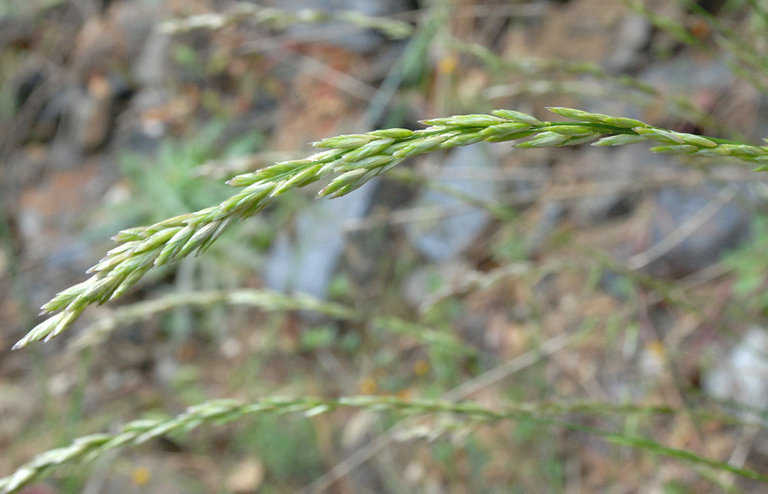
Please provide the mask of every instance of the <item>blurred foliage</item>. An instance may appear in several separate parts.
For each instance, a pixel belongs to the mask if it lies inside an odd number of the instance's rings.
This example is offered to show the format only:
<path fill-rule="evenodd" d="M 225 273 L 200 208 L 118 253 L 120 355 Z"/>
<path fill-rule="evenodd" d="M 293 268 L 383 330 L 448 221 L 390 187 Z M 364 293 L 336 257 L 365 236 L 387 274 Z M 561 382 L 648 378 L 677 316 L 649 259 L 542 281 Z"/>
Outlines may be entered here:
<path fill-rule="evenodd" d="M 721 266 L 730 278 L 732 303 L 717 317 L 703 318 L 713 295 L 700 295 L 683 280 L 659 280 L 616 269 L 573 245 L 584 243 L 576 227 L 554 224 L 541 246 L 531 246 L 527 207 L 487 203 L 497 221 L 466 276 L 481 278 L 476 284 L 456 287 L 397 237 L 386 255 L 395 258 L 380 299 L 371 300 L 350 273 L 342 269 L 330 283 L 330 300 L 340 300 L 364 313 L 358 318 L 327 317 L 309 318 L 294 310 L 258 311 L 227 306 L 182 307 L 145 325 L 170 333 L 173 345 L 129 331 L 94 352 L 97 362 L 81 359 L 77 382 L 67 386 L 66 372 L 54 372 L 55 362 L 37 362 L 44 410 L 38 424 L 18 433 L 17 441 L 36 451 L 93 430 L 107 430 L 139 413 L 172 409 L 231 394 L 249 400 L 278 395 L 325 396 L 364 394 L 380 397 L 443 399 L 460 405 L 468 396 L 489 404 L 567 404 L 581 396 L 600 397 L 608 410 L 612 400 L 632 402 L 635 397 L 677 405 L 674 417 L 648 417 L 628 411 L 606 418 L 598 411 L 547 422 L 536 415 L 482 425 L 442 423 L 445 414 L 434 413 L 421 430 L 435 435 L 431 442 L 397 444 L 384 430 L 409 419 L 384 413 L 365 424 L 363 414 L 318 417 L 263 415 L 175 444 L 177 455 L 192 465 L 196 456 L 210 456 L 219 476 L 239 457 L 258 457 L 267 473 L 259 492 L 283 492 L 309 485 L 348 455 L 341 444 L 345 433 L 389 444 L 383 460 L 363 462 L 372 484 L 393 492 L 437 486 L 452 492 L 559 492 L 569 488 L 570 475 L 589 477 L 598 490 L 630 482 L 629 490 L 658 475 L 675 475 L 656 484 L 666 493 L 740 491 L 726 464 L 707 460 L 716 456 L 706 443 L 733 445 L 735 436 L 747 430 L 732 411 L 709 426 L 688 417 L 692 409 L 704 413 L 720 404 L 698 395 L 697 374 L 717 362 L 709 353 L 703 369 L 691 370 L 684 351 L 707 341 L 709 327 L 735 326 L 764 318 L 768 308 L 765 245 L 768 240 L 768 220 L 762 215 L 753 223 L 753 239 L 726 257 Z M 200 165 L 258 155 L 275 137 L 265 130 L 233 134 L 227 122 L 241 106 L 256 105 L 263 90 L 286 99 L 295 88 L 246 68 L 237 78 L 230 70 L 238 56 L 208 33 L 172 41 L 173 90 L 195 100 L 198 112 L 174 138 L 163 139 L 154 153 L 120 152 L 120 198 L 106 210 L 107 221 L 126 226 L 149 224 L 222 201 L 232 193 L 232 188 L 200 174 Z M 404 126 L 436 109 L 481 111 L 491 104 L 487 93 L 476 89 L 514 77 L 530 82 L 513 101 L 527 103 L 528 94 L 558 92 L 560 79 L 597 81 L 599 89 L 619 87 L 628 101 L 662 101 L 670 112 L 708 127 L 707 115 L 676 95 L 666 95 L 627 75 L 616 77 L 594 64 L 560 60 L 506 59 L 475 42 L 459 42 L 459 34 L 472 39 L 474 18 L 446 2 L 436 2 L 417 16 L 415 34 L 404 45 L 368 103 L 350 107 L 370 124 Z M 146 290 L 190 292 L 257 284 L 265 250 L 299 210 L 310 206 L 308 197 L 296 194 L 281 198 L 263 214 L 237 225 L 202 256 L 164 271 Z M 735 33 L 708 12 L 694 9 L 674 21 L 643 9 L 632 3 L 660 28 L 703 51 L 735 49 L 734 70 L 759 83 L 768 70 L 754 47 L 763 45 L 768 15 L 759 2 L 728 2 L 723 14 L 739 20 L 746 10 L 749 39 L 764 36 L 748 50 L 740 40 L 722 44 Z M 699 317 L 704 338 L 684 338 L 667 348 L 668 335 L 652 334 L 652 318 L 663 312 L 684 322 Z M 79 492 L 108 465 L 59 473 L 61 492 Z M 426 274 L 423 307 L 413 307 L 401 289 L 415 270 L 423 268 Z M 116 396 L 94 407 L 90 378 L 109 390 L 109 382 L 137 383 L 128 395 L 115 383 Z M 104 378 L 97 369 L 109 368 L 110 354 L 155 353 L 152 358 L 137 358 Z M 13 83 L 0 81 L 0 120 L 15 115 Z M 577 334 L 564 356 L 543 349 L 548 340 L 566 334 Z M 451 393 L 498 371 L 501 377 L 460 397 Z M 366 58 L 332 50 L 328 63 L 363 64 Z M 671 43 L 649 46 L 649 56 L 669 57 L 683 46 Z M 706 22 L 716 37 L 691 35 L 690 17 Z M 521 274 L 490 275 L 519 262 L 537 267 Z M 696 464 L 692 469 L 673 470 L 665 456 Z M 16 16 L 21 6 L 2 2 L 0 16 Z M 300 43 L 280 52 L 319 55 Z M 14 54 L 2 53 L 0 68 L 20 63 Z M 758 470 L 764 454 L 755 452 L 745 465 Z M 525 357 L 527 364 L 504 371 L 506 362 Z M 322 104 L 322 93 L 292 95 Z M 401 183 L 441 187 L 402 175 Z M 290 78 L 302 80 L 298 64 L 289 66 Z M 526 22 L 509 16 L 503 24 L 515 27 Z M 298 103 L 294 118 L 311 120 Z M 55 382 L 68 392 L 53 396 Z M 36 2 L 38 10 L 61 2 Z M 699 310 L 690 310 L 690 299 L 699 302 Z"/>

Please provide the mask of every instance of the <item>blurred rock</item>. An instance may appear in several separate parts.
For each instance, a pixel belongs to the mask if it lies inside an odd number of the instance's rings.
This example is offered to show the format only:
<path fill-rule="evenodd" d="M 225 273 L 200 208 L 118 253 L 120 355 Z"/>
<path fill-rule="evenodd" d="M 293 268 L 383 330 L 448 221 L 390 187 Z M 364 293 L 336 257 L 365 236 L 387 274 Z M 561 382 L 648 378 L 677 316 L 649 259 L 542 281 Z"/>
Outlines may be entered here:
<path fill-rule="evenodd" d="M 21 74 L 17 75 L 13 84 L 14 88 L 14 97 L 16 109 L 21 109 L 29 100 L 35 92 L 37 90 L 41 87 L 45 79 L 45 76 L 41 68 L 32 68 L 22 72 Z"/>
<path fill-rule="evenodd" d="M 486 226 L 492 218 L 488 212 L 480 208 L 471 206 L 451 195 L 426 187 L 411 205 L 415 211 L 423 211 L 422 217 L 415 217 L 405 228 L 406 237 L 422 254 L 432 261 L 445 261 L 457 257 L 474 242 L 477 236 Z M 452 171 L 462 171 L 464 176 L 457 178 L 434 178 L 436 183 L 447 186 L 469 197 L 483 201 L 492 202 L 497 198 L 500 191 L 497 182 L 490 180 L 474 179 L 470 176 L 473 171 L 493 170 L 497 165 L 489 150 L 487 145 L 481 143 L 456 149 L 441 163 L 440 169 L 448 174 Z M 434 157 L 428 157 L 429 161 L 439 159 Z"/>
<path fill-rule="evenodd" d="M 68 108 L 69 96 L 69 91 L 65 90 L 54 91 L 50 75 L 46 73 L 44 65 L 32 59 L 27 68 L 20 70 L 13 80 L 13 94 L 16 116 L 16 120 L 12 132 L 16 134 L 15 138 L 18 143 L 31 140 L 38 141 L 45 141 L 50 139 L 54 136 L 62 117 Z"/>
<path fill-rule="evenodd" d="M 711 115 L 713 120 L 725 127 L 748 131 L 748 126 L 744 125 L 745 118 L 753 112 L 749 109 L 756 105 L 757 91 L 743 87 L 726 63 L 720 59 L 698 58 L 687 55 L 681 55 L 666 61 L 655 62 L 639 73 L 637 77 L 655 88 L 662 94 L 683 96 L 697 108 L 705 114 Z M 642 111 L 642 118 L 657 125 L 673 126 L 675 130 L 697 133 L 702 131 L 696 126 L 680 121 L 680 117 L 691 118 L 690 112 L 682 112 L 669 104 L 670 100 L 657 100 Z M 722 133 L 722 128 L 707 131 Z"/>
<path fill-rule="evenodd" d="M 340 439 L 340 443 L 343 448 L 348 451 L 352 451 L 364 445 L 367 441 L 371 440 L 379 420 L 378 416 L 373 412 L 369 410 L 360 410 L 352 415 L 349 419 L 345 421 Z"/>
<path fill-rule="evenodd" d="M 349 285 L 349 289 L 354 291 L 356 298 L 373 302 L 381 296 L 401 260 L 398 240 L 401 239 L 400 228 L 393 220 L 397 213 L 393 212 L 404 204 L 408 204 L 415 196 L 416 190 L 413 186 L 394 180 L 382 180 L 372 195 L 366 216 L 356 221 L 349 221 L 345 229 L 346 233 L 344 260 L 342 268 Z"/>
<path fill-rule="evenodd" d="M 607 58 L 606 65 L 607 69 L 614 73 L 623 73 L 637 67 L 640 61 L 639 56 L 650 41 L 652 30 L 652 26 L 649 20 L 645 17 L 639 14 L 629 14 L 624 16 L 619 20 L 616 28 L 617 32 L 616 36 L 614 37 L 613 50 Z"/>
<path fill-rule="evenodd" d="M 139 53 L 132 67 L 133 75 L 139 85 L 146 86 L 162 86 L 166 81 L 168 77 L 168 56 L 171 39 L 169 35 L 158 29 L 154 29 L 149 35 L 143 44 Z"/>
<path fill-rule="evenodd" d="M 359 53 L 371 53 L 384 43 L 385 38 L 377 32 L 370 30 L 362 30 L 347 23 L 325 23 L 318 25 L 299 25 L 293 26 L 287 31 L 294 40 L 311 42 L 318 40 Z M 350 10 L 357 11 L 370 16 L 389 16 L 396 13 L 410 10 L 410 2 L 402 0 L 274 0 L 275 7 L 289 11 L 308 9 L 328 11 Z"/>
<path fill-rule="evenodd" d="M 594 62 L 601 64 L 614 64 L 617 70 L 624 64 L 632 65 L 635 52 L 643 45 L 644 29 L 639 20 L 624 20 L 629 15 L 633 15 L 619 2 L 607 2 L 603 0 L 572 0 L 561 6 L 551 6 L 551 13 L 541 17 L 540 22 L 532 23 L 530 35 L 523 39 L 514 39 L 515 46 L 509 46 L 512 53 L 526 55 L 535 54 L 540 57 Z M 631 35 L 631 38 L 623 39 L 622 35 Z M 612 40 L 606 44 L 606 39 Z"/>
<path fill-rule="evenodd" d="M 104 193 L 109 187 L 113 178 L 107 171 L 106 163 L 99 159 L 91 159 L 73 168 L 50 170 L 38 184 L 31 184 L 19 194 L 19 207 L 16 217 L 18 231 L 23 249 L 21 257 L 22 269 L 30 270 L 27 282 L 27 288 L 32 305 L 40 305 L 53 295 L 53 291 L 81 279 L 84 271 L 98 256 L 93 251 L 103 249 L 104 244 L 100 245 L 92 239 L 87 239 L 81 234 L 99 209 L 94 206 L 100 203 Z"/>
<path fill-rule="evenodd" d="M 328 286 L 334 275 L 344 248 L 345 237 L 344 226 L 347 221 L 360 218 L 365 214 L 377 184 L 375 179 L 350 194 L 335 199 L 318 201 L 300 212 L 294 224 L 292 236 L 284 231 L 279 234 L 274 242 L 265 266 L 264 277 L 266 284 L 269 288 L 286 292 L 296 291 L 310 294 L 323 299 L 327 293 Z"/>
<path fill-rule="evenodd" d="M 133 93 L 133 86 L 119 74 L 102 75 L 95 74 L 88 78 L 84 86 L 74 85 L 64 85 L 52 90 L 52 82 L 37 70 L 24 75 L 18 80 L 15 91 L 16 104 L 20 115 L 30 127 L 15 130 L 25 133 L 19 136 L 19 140 L 31 139 L 37 142 L 47 142 L 54 141 L 53 145 L 61 146 L 63 141 L 65 146 L 84 152 L 94 152 L 105 144 L 114 130 L 116 119 L 125 108 Z M 61 129 L 67 134 L 64 139 L 54 139 Z M 60 163 L 56 161 L 55 166 L 59 167 Z"/>
<path fill-rule="evenodd" d="M 641 147 L 629 146 L 616 149 L 588 149 L 583 151 L 578 159 L 583 171 L 579 172 L 579 179 L 590 183 L 603 184 L 597 193 L 576 200 L 573 208 L 572 215 L 577 224 L 584 226 L 598 224 L 627 215 L 633 211 L 639 193 L 630 189 L 636 185 L 641 173 L 648 173 L 657 165 L 669 165 L 669 160 Z"/>
<path fill-rule="evenodd" d="M 536 223 L 529 232 L 525 241 L 525 251 L 529 257 L 537 254 L 542 247 L 544 247 L 550 235 L 567 213 L 567 209 L 563 202 L 559 201 L 547 201 L 541 209 L 541 213 Z"/>
<path fill-rule="evenodd" d="M 263 463 L 257 457 L 251 457 L 240 461 L 228 475 L 226 481 L 227 490 L 235 494 L 240 494 L 253 493 L 257 492 L 264 480 L 265 470 Z"/>
<path fill-rule="evenodd" d="M 119 73 L 129 66 L 131 61 L 138 56 L 156 20 L 160 5 L 153 5 L 154 2 L 120 2 L 110 6 L 102 15 L 89 16 L 78 34 L 72 51 L 73 63 L 78 75 L 82 78 L 88 78 L 95 74 Z"/>
<path fill-rule="evenodd" d="M 438 294 L 450 293 L 454 289 L 460 287 L 460 282 L 471 270 L 471 266 L 465 262 L 457 260 L 444 262 L 432 265 L 421 266 L 413 271 L 403 280 L 402 289 L 403 298 L 410 307 L 422 311 L 428 303 Z"/>
<path fill-rule="evenodd" d="M 726 90 L 734 80 L 734 75 L 725 63 L 721 60 L 705 58 L 696 58 L 686 55 L 676 57 L 666 61 L 659 61 L 652 64 L 639 74 L 639 78 L 666 94 L 685 94 L 689 96 L 695 96 L 694 92 L 701 90 Z"/>
<path fill-rule="evenodd" d="M 732 198 L 736 191 L 723 190 L 723 186 L 705 185 L 697 188 L 665 188 L 658 191 L 653 199 L 653 208 L 648 231 L 649 241 L 644 252 L 630 258 L 631 267 L 637 267 L 654 276 L 672 278 L 684 277 L 719 261 L 724 253 L 737 246 L 750 235 L 752 214 Z"/>
<path fill-rule="evenodd" d="M 632 212 L 635 203 L 634 196 L 630 194 L 614 193 L 597 195 L 580 199 L 577 203 L 574 213 L 577 222 L 582 225 L 599 224 L 609 220 L 625 216 Z"/>
<path fill-rule="evenodd" d="M 75 98 L 75 91 L 70 88 L 56 91 L 44 105 L 38 116 L 32 131 L 32 138 L 41 142 L 48 141 L 54 138 L 61 122 L 68 114 Z"/>
<path fill-rule="evenodd" d="M 75 141 L 82 152 L 92 152 L 97 150 L 105 144 L 111 135 L 115 127 L 116 118 L 125 108 L 133 92 L 129 82 L 117 75 L 106 77 L 97 75 L 91 77 L 88 82 L 86 91 L 78 91 L 72 104 L 72 124 Z"/>
<path fill-rule="evenodd" d="M 116 123 L 115 140 L 117 148 L 129 149 L 133 152 L 150 154 L 156 150 L 161 140 L 166 134 L 167 126 L 159 110 L 167 106 L 171 98 L 166 83 L 172 76 L 169 72 L 169 50 L 171 39 L 169 35 L 155 28 L 148 35 L 131 67 L 131 74 L 136 83 L 137 91 L 127 106 L 124 118 Z"/>
<path fill-rule="evenodd" d="M 36 36 L 35 24 L 31 19 L 18 16 L 11 16 L 9 15 L 0 17 L 0 51 L 16 48 L 24 48 L 29 46 L 34 43 Z"/>
<path fill-rule="evenodd" d="M 768 409 L 768 333 L 765 328 L 757 326 L 750 329 L 725 358 L 719 359 L 712 369 L 707 370 L 703 378 L 703 386 L 706 393 L 720 400 L 729 400 L 762 410 Z"/>

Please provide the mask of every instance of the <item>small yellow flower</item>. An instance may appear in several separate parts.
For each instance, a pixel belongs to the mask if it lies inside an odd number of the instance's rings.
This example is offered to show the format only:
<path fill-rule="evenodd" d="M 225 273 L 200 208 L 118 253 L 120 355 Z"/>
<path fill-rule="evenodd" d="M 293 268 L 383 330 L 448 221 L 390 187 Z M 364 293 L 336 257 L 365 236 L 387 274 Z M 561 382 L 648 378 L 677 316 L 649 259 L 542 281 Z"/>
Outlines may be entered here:
<path fill-rule="evenodd" d="M 378 391 L 378 387 L 377 383 L 374 379 L 370 377 L 365 377 L 360 383 L 359 388 L 361 393 L 368 395 L 374 394 Z"/>
<path fill-rule="evenodd" d="M 447 74 L 451 74 L 455 72 L 458 65 L 458 60 L 456 55 L 451 54 L 443 57 L 439 60 L 438 65 L 438 69 L 440 73 Z"/>
<path fill-rule="evenodd" d="M 429 362 L 425 359 L 418 359 L 413 365 L 412 369 L 414 374 L 419 377 L 422 377 L 429 373 L 431 369 Z"/>
<path fill-rule="evenodd" d="M 145 467 L 138 467 L 133 470 L 131 477 L 133 483 L 137 486 L 142 486 L 147 484 L 151 479 L 152 475 L 150 471 Z"/>

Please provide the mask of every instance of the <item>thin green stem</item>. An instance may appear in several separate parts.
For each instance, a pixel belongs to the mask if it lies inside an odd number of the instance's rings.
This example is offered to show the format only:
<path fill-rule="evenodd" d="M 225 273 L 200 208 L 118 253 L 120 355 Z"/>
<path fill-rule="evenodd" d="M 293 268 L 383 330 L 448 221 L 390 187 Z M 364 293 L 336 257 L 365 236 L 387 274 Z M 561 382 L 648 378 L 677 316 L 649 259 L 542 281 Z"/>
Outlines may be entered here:
<path fill-rule="evenodd" d="M 122 326 L 183 307 L 192 307 L 205 309 L 221 305 L 239 305 L 257 308 L 264 311 L 311 311 L 340 320 L 361 322 L 368 321 L 374 326 L 395 333 L 406 334 L 427 345 L 435 345 L 462 355 L 475 355 L 475 350 L 465 344 L 454 335 L 444 333 L 423 325 L 413 323 L 394 317 L 372 317 L 368 314 L 362 314 L 347 306 L 332 302 L 324 301 L 305 294 L 288 295 L 266 290 L 244 289 L 234 290 L 214 290 L 172 294 L 144 302 L 140 302 L 120 307 L 84 329 L 73 342 L 74 349 L 83 350 L 103 340 L 109 333 Z"/>
<path fill-rule="evenodd" d="M 404 400 L 389 396 L 353 396 L 333 399 L 303 397 L 296 399 L 266 398 L 257 402 L 245 404 L 232 400 L 215 400 L 193 406 L 178 416 L 166 419 L 146 419 L 129 422 L 115 433 L 97 433 L 75 439 L 70 445 L 50 450 L 40 454 L 8 476 L 0 479 L 0 494 L 11 494 L 48 476 L 59 466 L 92 461 L 109 451 L 138 445 L 160 437 L 185 434 L 205 424 L 224 424 L 247 417 L 267 414 L 282 415 L 299 413 L 309 417 L 342 409 L 361 409 L 382 412 L 387 411 L 402 415 L 448 415 L 465 425 L 479 425 L 504 420 L 530 422 L 582 431 L 597 435 L 612 443 L 650 452 L 767 483 L 768 476 L 752 470 L 735 467 L 721 461 L 703 457 L 688 451 L 666 446 L 650 438 L 624 434 L 579 424 L 561 417 L 574 414 L 599 415 L 675 415 L 684 411 L 663 407 L 593 403 L 532 402 L 511 404 L 500 409 L 491 409 L 469 401 L 456 403 L 439 400 Z M 730 416 L 708 411 L 697 411 L 693 413 L 704 420 L 721 419 L 729 423 L 735 422 Z M 443 434 L 449 429 L 436 425 L 428 431 L 428 436 Z"/>

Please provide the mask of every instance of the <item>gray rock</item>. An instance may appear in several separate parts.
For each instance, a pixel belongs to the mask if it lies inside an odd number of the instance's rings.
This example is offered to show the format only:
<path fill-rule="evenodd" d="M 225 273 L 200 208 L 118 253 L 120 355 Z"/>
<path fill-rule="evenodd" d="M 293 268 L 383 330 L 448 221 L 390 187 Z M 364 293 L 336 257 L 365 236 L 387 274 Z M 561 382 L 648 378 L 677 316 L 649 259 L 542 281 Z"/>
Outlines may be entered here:
<path fill-rule="evenodd" d="M 652 30 L 652 25 L 646 17 L 638 14 L 632 14 L 622 17 L 618 29 L 618 33 L 614 38 L 615 42 L 613 51 L 607 60 L 606 65 L 609 70 L 616 73 L 624 72 L 637 66 L 639 62 L 639 55 L 645 46 L 649 43 Z"/>
<path fill-rule="evenodd" d="M 50 99 L 46 101 L 38 115 L 34 124 L 30 137 L 41 142 L 46 142 L 54 139 L 61 123 L 67 116 L 73 97 L 73 90 L 59 88 L 56 92 L 50 96 Z"/>
<path fill-rule="evenodd" d="M 571 219 L 579 226 L 591 226 L 631 214 L 642 195 L 642 182 L 656 178 L 662 173 L 666 173 L 678 166 L 673 157 L 659 153 L 652 153 L 647 145 L 640 144 L 613 148 L 587 148 L 582 150 L 567 163 L 565 171 L 577 181 L 595 186 L 595 191 L 583 197 L 567 201 Z M 615 108 L 595 105 L 593 111 L 606 111 L 612 114 L 628 115 L 635 119 L 642 116 L 627 106 L 619 105 Z"/>
<path fill-rule="evenodd" d="M 14 16 L 6 14 L 0 17 L 0 50 L 4 51 L 17 46 L 21 47 L 27 45 L 31 45 L 35 42 L 38 35 L 36 28 L 37 25 L 32 18 L 32 16 L 26 17 L 15 15 Z"/>
<path fill-rule="evenodd" d="M 731 351 L 724 359 L 720 359 L 715 366 L 707 371 L 703 377 L 703 386 L 706 393 L 720 400 L 730 400 L 762 410 L 768 409 L 768 333 L 764 327 L 753 327 Z"/>
<path fill-rule="evenodd" d="M 626 147 L 617 149 L 588 149 L 583 152 L 581 160 L 586 169 L 583 174 L 588 181 L 605 184 L 603 192 L 578 199 L 574 203 L 572 212 L 573 218 L 579 225 L 587 226 L 604 222 L 631 213 L 637 199 L 637 193 L 631 190 L 637 183 L 638 175 L 642 172 L 648 172 L 650 165 L 659 162 L 658 154 L 651 153 L 647 148 L 635 147 Z"/>
<path fill-rule="evenodd" d="M 474 242 L 477 236 L 486 226 L 491 219 L 491 215 L 483 209 L 470 206 L 453 196 L 431 189 L 424 189 L 413 203 L 414 210 L 422 209 L 425 213 L 423 218 L 419 218 L 407 224 L 405 230 L 407 238 L 419 251 L 432 261 L 445 261 L 457 257 Z M 496 160 L 492 157 L 487 145 L 481 143 L 454 150 L 442 164 L 441 170 L 448 172 L 461 170 L 470 172 L 491 169 L 496 166 Z M 482 200 L 492 201 L 498 196 L 499 188 L 496 182 L 489 180 L 475 180 L 465 177 L 459 178 L 436 178 L 437 183 L 449 186 L 470 197 Z"/>
<path fill-rule="evenodd" d="M 461 280 L 465 278 L 471 270 L 471 266 L 467 263 L 460 260 L 451 261 L 418 267 L 406 276 L 402 284 L 402 290 L 403 298 L 409 306 L 417 310 L 423 310 L 438 293 L 449 292 L 453 288 L 459 286 Z"/>
<path fill-rule="evenodd" d="M 73 137 L 79 149 L 84 152 L 93 151 L 99 148 L 104 142 L 108 134 L 109 122 L 109 114 L 108 110 L 109 102 L 104 98 L 95 96 L 86 91 L 78 91 L 72 110 L 70 122 L 72 126 Z"/>
<path fill-rule="evenodd" d="M 269 254 L 264 273 L 265 284 L 271 289 L 290 292 L 294 291 L 306 293 L 322 298 L 326 296 L 328 287 L 337 267 L 344 248 L 345 237 L 344 226 L 347 221 L 361 218 L 365 213 L 377 183 L 373 180 L 354 192 L 336 199 L 319 201 L 313 204 L 312 208 L 304 209 L 298 216 L 295 222 L 292 236 L 282 233 L 278 235 Z"/>
<path fill-rule="evenodd" d="M 691 274 L 719 261 L 724 253 L 737 246 L 749 236 L 752 216 L 748 210 L 731 198 L 736 194 L 736 189 L 723 189 L 723 186 L 707 185 L 692 189 L 672 188 L 660 189 L 654 197 L 654 213 L 651 218 L 650 231 L 650 243 L 647 247 L 646 254 L 658 253 L 648 257 L 649 262 L 643 262 L 642 269 L 655 276 L 676 278 Z M 634 256 L 629 263 L 638 262 L 638 256 Z"/>
<path fill-rule="evenodd" d="M 550 235 L 567 213 L 567 209 L 564 203 L 560 201 L 549 201 L 543 205 L 541 214 L 536 224 L 529 233 L 525 243 L 525 249 L 529 257 L 535 255 L 546 243 Z"/>
<path fill-rule="evenodd" d="M 149 35 L 142 47 L 140 53 L 135 62 L 132 68 L 134 77 L 139 84 L 143 86 L 163 87 L 169 77 L 168 71 L 169 51 L 171 39 L 170 35 L 161 31 L 160 29 L 154 29 Z"/>
<path fill-rule="evenodd" d="M 299 25 L 291 27 L 288 31 L 294 39 L 305 41 L 313 41 L 321 39 L 325 42 L 359 53 L 370 53 L 380 47 L 385 39 L 378 33 L 368 30 L 362 30 L 345 23 L 328 23 L 317 26 L 311 25 Z M 274 0 L 275 7 L 290 11 L 294 11 L 304 9 L 330 11 L 348 10 L 357 11 L 372 16 L 388 16 L 398 12 L 409 10 L 407 1 L 401 0 Z M 329 38 L 329 33 L 333 35 Z"/>
<path fill-rule="evenodd" d="M 574 213 L 576 221 L 582 225 L 598 224 L 602 222 L 624 216 L 632 212 L 635 202 L 633 194 L 617 193 L 604 194 L 592 196 L 580 199 L 577 203 Z"/>
<path fill-rule="evenodd" d="M 733 83 L 735 77 L 732 72 L 724 62 L 713 59 L 697 59 L 684 55 L 676 57 L 665 62 L 660 62 L 649 65 L 648 69 L 639 74 L 639 78 L 656 88 L 668 94 L 679 94 L 692 95 L 695 91 L 703 89 L 718 91 L 727 90 Z"/>

